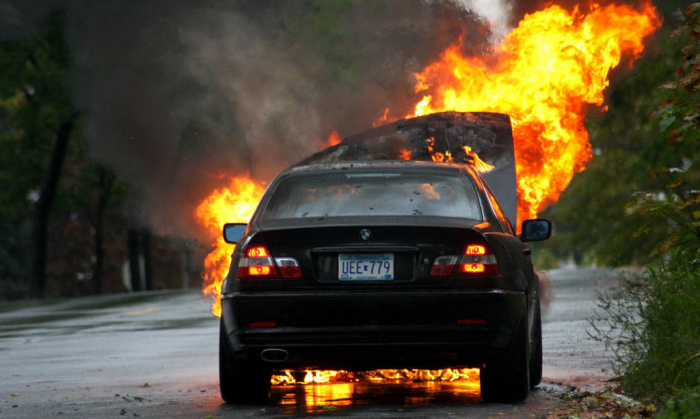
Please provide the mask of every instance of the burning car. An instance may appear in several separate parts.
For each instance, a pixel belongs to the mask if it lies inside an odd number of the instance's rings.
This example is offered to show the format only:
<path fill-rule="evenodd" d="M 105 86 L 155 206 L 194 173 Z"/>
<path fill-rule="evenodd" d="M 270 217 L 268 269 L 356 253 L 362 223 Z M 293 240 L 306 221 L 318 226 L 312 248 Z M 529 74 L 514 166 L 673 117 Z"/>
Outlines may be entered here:
<path fill-rule="evenodd" d="M 229 273 L 221 288 L 220 383 L 222 398 L 229 403 L 266 401 L 272 371 L 320 369 L 364 370 L 386 368 L 419 368 L 480 367 L 481 395 L 487 401 L 522 401 L 542 378 L 542 347 L 539 290 L 526 242 L 548 239 L 552 231 L 548 219 L 523 220 L 519 235 L 510 220 L 515 218 L 515 187 L 510 122 L 504 114 L 447 114 L 401 121 L 343 141 L 333 149 L 282 172 L 270 183 L 249 223 L 225 224 L 224 240 L 235 245 Z M 391 153 L 406 154 L 435 156 L 437 142 L 450 145 L 441 151 L 443 163 L 394 160 Z M 484 178 L 487 173 L 512 192 L 503 206 Z M 328 157 L 340 155 L 353 148 L 360 161 L 331 161 Z M 458 155 L 462 149 L 464 161 L 444 163 L 446 155 Z M 475 164 L 481 155 L 489 156 L 486 166 Z"/>

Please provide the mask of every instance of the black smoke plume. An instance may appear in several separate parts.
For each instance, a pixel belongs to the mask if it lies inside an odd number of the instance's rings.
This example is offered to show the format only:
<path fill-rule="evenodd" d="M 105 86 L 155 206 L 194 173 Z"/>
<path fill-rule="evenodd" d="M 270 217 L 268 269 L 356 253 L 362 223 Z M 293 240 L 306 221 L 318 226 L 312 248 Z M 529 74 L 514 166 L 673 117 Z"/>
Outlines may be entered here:
<path fill-rule="evenodd" d="M 94 157 L 132 185 L 139 197 L 133 214 L 162 233 L 195 233 L 192 217 L 194 207 L 229 176 L 249 174 L 256 179 L 268 181 L 280 170 L 319 150 L 318 139 L 324 139 L 336 128 L 342 137 L 371 127 L 387 107 L 395 115 L 408 115 L 415 99 L 413 74 L 437 58 L 446 47 L 459 41 L 465 54 L 482 54 L 489 52 L 490 29 L 487 23 L 461 3 L 452 1 L 388 0 L 381 1 L 255 0 L 229 2 L 208 0 L 103 1 L 77 0 L 56 1 L 20 1 L 0 4 L 1 9 L 11 12 L 2 22 L 4 38 L 31 36 L 33 30 L 50 11 L 63 11 L 72 58 L 71 89 L 86 129 L 85 134 Z"/>

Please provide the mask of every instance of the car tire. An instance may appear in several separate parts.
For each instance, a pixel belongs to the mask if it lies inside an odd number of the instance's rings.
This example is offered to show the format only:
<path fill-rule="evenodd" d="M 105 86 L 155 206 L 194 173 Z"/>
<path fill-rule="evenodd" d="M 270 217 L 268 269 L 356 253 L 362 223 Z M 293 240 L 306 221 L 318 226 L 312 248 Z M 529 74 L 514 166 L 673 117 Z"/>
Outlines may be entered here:
<path fill-rule="evenodd" d="M 534 327 L 533 337 L 535 341 L 530 364 L 530 387 L 533 388 L 540 384 L 542 378 L 543 360 L 542 326 L 541 318 L 540 302 L 538 298 L 536 305 L 536 311 L 534 321 L 535 322 Z"/>
<path fill-rule="evenodd" d="M 527 316 L 524 316 L 514 338 L 511 350 L 503 356 L 499 356 L 496 360 L 492 360 L 486 363 L 480 372 L 481 396 L 485 402 L 505 402 L 510 403 L 524 401 L 530 394 L 530 360 L 528 355 L 529 349 L 529 337 L 527 325 Z"/>
<path fill-rule="evenodd" d="M 219 367 L 220 389 L 222 399 L 229 404 L 263 404 L 267 402 L 270 385 L 271 371 L 265 367 L 262 363 L 243 359 L 237 359 L 232 352 L 222 323 L 220 329 L 219 360 Z"/>

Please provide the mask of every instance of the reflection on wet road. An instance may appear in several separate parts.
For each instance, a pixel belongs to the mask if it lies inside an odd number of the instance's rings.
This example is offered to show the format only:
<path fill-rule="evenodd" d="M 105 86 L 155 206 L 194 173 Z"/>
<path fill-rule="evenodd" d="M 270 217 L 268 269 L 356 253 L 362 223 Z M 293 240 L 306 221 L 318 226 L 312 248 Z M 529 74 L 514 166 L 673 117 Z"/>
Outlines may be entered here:
<path fill-rule="evenodd" d="M 268 404 L 261 406 L 230 405 L 222 404 L 213 416 L 224 418 L 253 417 L 271 418 L 282 417 L 292 417 L 395 418 L 487 418 L 506 417 L 510 419 L 527 419 L 542 417 L 556 407 L 558 400 L 552 393 L 557 390 L 544 383 L 534 390 L 526 402 L 513 404 L 485 403 L 481 400 L 478 382 L 474 381 L 434 382 L 384 382 L 359 382 L 273 386 Z"/>
<path fill-rule="evenodd" d="M 420 406 L 453 404 L 462 406 L 467 405 L 481 403 L 479 386 L 478 382 L 458 381 L 454 382 L 421 382 L 417 383 L 405 382 L 365 382 L 276 386 L 272 387 L 269 405 L 278 405 L 280 414 L 318 413 L 332 411 L 341 411 L 345 408 L 379 404 L 398 405 L 409 407 L 414 406 Z"/>

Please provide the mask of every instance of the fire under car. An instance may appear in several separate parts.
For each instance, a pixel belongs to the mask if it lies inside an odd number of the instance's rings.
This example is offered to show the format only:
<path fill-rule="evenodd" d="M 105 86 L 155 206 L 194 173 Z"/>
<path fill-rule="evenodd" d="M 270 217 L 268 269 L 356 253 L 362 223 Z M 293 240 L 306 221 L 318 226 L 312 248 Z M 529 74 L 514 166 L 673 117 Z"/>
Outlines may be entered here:
<path fill-rule="evenodd" d="M 525 242 L 545 240 L 551 235 L 551 223 L 543 218 L 522 221 L 520 235 L 514 227 L 515 182 L 503 182 L 502 172 L 495 177 L 499 184 L 509 184 L 510 198 L 504 208 L 474 164 L 385 160 L 300 164 L 283 171 L 269 185 L 249 223 L 224 225 L 224 240 L 235 245 L 230 271 L 221 288 L 222 316 L 220 330 L 220 385 L 222 398 L 228 403 L 264 402 L 268 396 L 271 374 L 276 371 L 337 370 L 480 368 L 481 396 L 486 401 L 523 401 L 542 377 L 542 343 L 539 287 Z M 416 133 L 414 121 L 399 122 L 394 131 Z M 443 140 L 455 145 L 457 140 L 431 136 L 432 145 Z M 437 129 L 436 134 L 459 133 L 450 127 Z M 512 166 L 512 136 L 510 140 L 510 161 Z M 447 115 L 448 126 L 456 115 Z M 515 169 L 506 167 L 513 178 Z"/>

